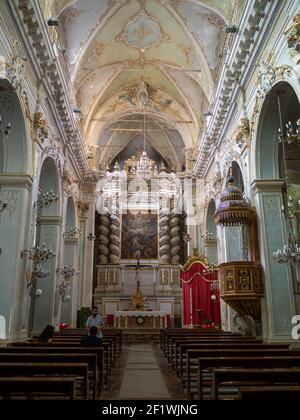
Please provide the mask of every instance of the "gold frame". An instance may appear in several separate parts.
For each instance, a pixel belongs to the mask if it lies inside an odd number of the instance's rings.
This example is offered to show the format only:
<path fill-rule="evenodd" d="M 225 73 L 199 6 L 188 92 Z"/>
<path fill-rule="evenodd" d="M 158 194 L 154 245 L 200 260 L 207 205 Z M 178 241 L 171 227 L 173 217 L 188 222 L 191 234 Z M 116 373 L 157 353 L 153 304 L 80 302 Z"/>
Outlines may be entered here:
<path fill-rule="evenodd" d="M 137 210 L 133 212 L 127 210 L 127 213 L 121 213 L 121 220 L 120 227 L 121 225 L 120 236 L 120 259 L 123 260 L 132 261 L 136 261 L 137 258 L 123 258 L 122 255 L 122 243 L 123 223 L 123 216 L 131 213 L 132 214 L 144 214 L 139 210 Z M 154 213 L 151 213 L 151 210 L 148 210 L 147 213 L 143 213 L 146 214 L 151 214 L 156 215 L 157 221 L 157 257 L 147 258 L 140 258 L 140 260 L 144 260 L 148 261 L 155 260 L 159 260 L 159 214 L 158 212 Z"/>

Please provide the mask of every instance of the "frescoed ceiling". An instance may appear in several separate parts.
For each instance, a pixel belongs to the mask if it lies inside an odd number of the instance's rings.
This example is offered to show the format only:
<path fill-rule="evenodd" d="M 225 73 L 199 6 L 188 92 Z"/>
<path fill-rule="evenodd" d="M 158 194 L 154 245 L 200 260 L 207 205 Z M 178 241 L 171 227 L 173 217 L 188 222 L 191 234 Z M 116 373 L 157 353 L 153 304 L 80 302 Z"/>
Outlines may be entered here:
<path fill-rule="evenodd" d="M 203 123 L 203 114 L 208 108 L 220 70 L 220 58 L 224 44 L 225 26 L 232 16 L 234 0 L 56 0 L 52 0 L 53 13 L 58 16 L 60 41 L 65 51 L 65 57 L 69 70 L 77 105 L 81 110 L 81 125 L 86 144 L 91 150 L 97 151 L 98 164 L 111 163 L 126 147 L 134 149 L 133 142 L 143 133 L 143 114 L 147 115 L 147 142 L 170 167 L 181 168 L 184 164 L 184 148 L 193 149 L 201 131 Z"/>

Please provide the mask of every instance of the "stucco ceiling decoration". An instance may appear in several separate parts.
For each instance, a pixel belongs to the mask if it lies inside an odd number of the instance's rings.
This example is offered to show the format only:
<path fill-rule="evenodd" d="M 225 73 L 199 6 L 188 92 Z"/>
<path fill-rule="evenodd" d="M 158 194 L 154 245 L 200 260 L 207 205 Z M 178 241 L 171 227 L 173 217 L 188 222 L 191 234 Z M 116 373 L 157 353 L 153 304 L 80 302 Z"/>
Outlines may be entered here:
<path fill-rule="evenodd" d="M 124 42 L 127 46 L 135 48 L 140 50 L 143 52 L 148 49 L 160 45 L 162 38 L 169 41 L 169 37 L 165 34 L 163 32 L 158 22 L 155 18 L 151 16 L 143 9 L 137 14 L 137 16 L 130 20 L 123 29 L 120 34 L 115 40 Z"/>
<path fill-rule="evenodd" d="M 126 93 L 119 96 L 119 99 L 128 103 L 137 108 L 138 111 L 146 111 L 146 108 L 152 108 L 158 111 L 164 111 L 172 104 L 172 99 L 168 98 L 163 100 L 162 96 L 158 93 L 158 89 L 155 88 L 146 83 L 143 79 L 138 85 L 125 87 L 123 89 Z"/>
<path fill-rule="evenodd" d="M 133 124 L 125 120 L 136 114 L 145 114 L 159 132 L 148 133 L 147 139 L 159 154 L 171 156 L 177 168 L 183 165 L 183 148 L 193 148 L 201 132 L 203 120 L 203 115 L 213 94 L 215 81 L 218 75 L 222 49 L 225 23 L 230 21 L 233 0 L 52 0 L 48 0 L 53 6 L 53 16 L 58 16 L 62 23 L 60 27 L 61 45 L 66 47 L 65 57 L 68 63 L 76 101 L 82 112 L 81 125 L 87 149 L 101 147 L 102 153 L 98 153 L 99 160 L 106 161 L 112 159 L 126 147 L 134 137 L 132 132 L 116 132 L 108 129 L 109 124 L 116 124 L 120 120 L 120 127 L 130 130 Z"/>

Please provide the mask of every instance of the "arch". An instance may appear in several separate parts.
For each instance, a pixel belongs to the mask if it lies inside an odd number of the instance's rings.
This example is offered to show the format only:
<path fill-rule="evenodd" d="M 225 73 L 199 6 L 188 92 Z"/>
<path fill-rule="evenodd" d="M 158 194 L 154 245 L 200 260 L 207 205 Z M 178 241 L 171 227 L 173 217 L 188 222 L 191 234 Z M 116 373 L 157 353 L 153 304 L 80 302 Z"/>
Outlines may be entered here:
<path fill-rule="evenodd" d="M 7 135 L 1 135 L 0 140 L 0 173 L 5 174 L 23 174 L 28 172 L 30 164 L 29 153 L 30 149 L 28 145 L 26 127 L 23 110 L 18 96 L 15 90 L 8 80 L 1 80 L 0 85 L 0 104 L 1 130 L 5 130 L 9 123 L 11 126 Z"/>
<path fill-rule="evenodd" d="M 29 332 L 33 331 L 39 331 L 49 324 L 54 324 L 54 311 L 55 295 L 56 273 L 56 260 L 59 256 L 59 235 L 61 226 L 60 209 L 60 193 L 58 173 L 56 163 L 52 157 L 48 156 L 43 160 L 40 174 L 37 207 L 37 225 L 35 241 L 36 246 L 42 247 L 44 243 L 46 248 L 50 248 L 56 255 L 42 264 L 42 268 L 49 273 L 47 277 L 38 280 L 32 293 L 30 305 L 29 320 Z M 43 194 L 52 192 L 59 199 L 46 206 L 41 206 L 39 202 L 41 201 Z M 36 289 L 42 289 L 42 294 L 37 297 L 35 293 Z"/>
<path fill-rule="evenodd" d="M 70 286 L 65 289 L 62 295 L 56 297 L 61 301 L 60 312 L 58 309 L 58 313 L 60 313 L 60 321 L 69 325 L 75 326 L 76 314 L 76 298 L 77 280 L 77 276 L 73 276 Z M 64 235 L 63 258 L 63 266 L 69 266 L 73 268 L 77 268 L 77 252 L 78 242 L 76 237 L 71 237 Z M 76 212 L 73 197 L 68 197 L 66 207 L 65 232 L 69 232 L 77 226 L 76 219 Z"/>
<path fill-rule="evenodd" d="M 232 161 L 231 166 L 231 167 L 228 172 L 228 176 L 232 175 L 231 176 L 235 179 L 235 184 L 243 193 L 244 191 L 244 182 L 242 172 L 240 166 L 237 161 Z"/>
<path fill-rule="evenodd" d="M 278 98 L 280 103 L 283 127 L 288 120 L 295 121 L 300 118 L 300 107 L 299 98 L 293 86 L 288 81 L 281 81 L 275 84 L 264 100 L 259 117 L 257 128 L 254 157 L 255 161 L 254 165 L 255 169 L 256 179 L 276 179 L 280 178 L 281 172 L 279 163 L 281 159 L 281 155 L 279 146 L 278 131 L 281 125 L 279 115 Z"/>
<path fill-rule="evenodd" d="M 75 206 L 74 201 L 72 197 L 68 197 L 67 203 L 66 214 L 66 230 L 69 228 L 74 228 L 76 225 L 76 217 Z"/>
<path fill-rule="evenodd" d="M 215 200 L 213 199 L 211 199 L 208 206 L 206 220 L 206 232 L 211 233 L 215 238 L 217 234 L 217 231 L 214 216 L 215 218 L 216 207 Z"/>
<path fill-rule="evenodd" d="M 60 197 L 60 191 L 58 179 L 58 173 L 56 164 L 52 157 L 46 156 L 42 164 L 39 181 L 39 200 L 43 194 L 52 192 L 56 196 Z M 54 202 L 49 206 L 43 208 L 39 208 L 39 216 L 59 216 L 59 208 L 60 200 L 56 200 L 58 201 Z"/>
<path fill-rule="evenodd" d="M 290 182 L 288 178 L 289 163 L 283 158 L 287 156 L 287 151 L 291 152 L 287 143 L 280 141 L 278 130 L 282 124 L 285 134 L 285 125 L 289 120 L 294 123 L 300 118 L 300 109 L 299 96 L 293 85 L 287 81 L 277 81 L 263 101 L 257 127 L 256 140 L 253 144 L 253 151 L 252 155 L 254 172 L 256 179 L 252 184 L 255 197 L 259 226 L 259 236 L 261 259 L 265 274 L 265 296 L 263 314 L 264 314 L 263 323 L 264 336 L 270 339 L 289 338 L 290 334 L 290 328 L 286 320 L 291 319 L 295 311 L 295 297 L 292 292 L 295 287 L 295 281 L 293 267 L 286 264 L 278 264 L 272 257 L 274 252 L 281 250 L 287 244 L 288 232 L 286 220 L 287 210 L 287 198 L 289 194 Z M 295 149 L 291 157 L 295 159 Z M 282 211 L 285 207 L 286 211 Z"/>

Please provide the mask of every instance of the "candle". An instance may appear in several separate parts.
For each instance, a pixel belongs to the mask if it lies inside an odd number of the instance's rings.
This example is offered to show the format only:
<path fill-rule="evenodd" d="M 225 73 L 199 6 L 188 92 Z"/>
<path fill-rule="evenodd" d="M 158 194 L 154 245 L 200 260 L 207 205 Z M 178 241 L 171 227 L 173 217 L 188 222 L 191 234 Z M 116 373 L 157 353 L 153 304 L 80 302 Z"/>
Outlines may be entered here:
<path fill-rule="evenodd" d="M 190 287 L 190 311 L 191 325 L 193 324 L 193 310 L 192 295 L 192 287 Z"/>

